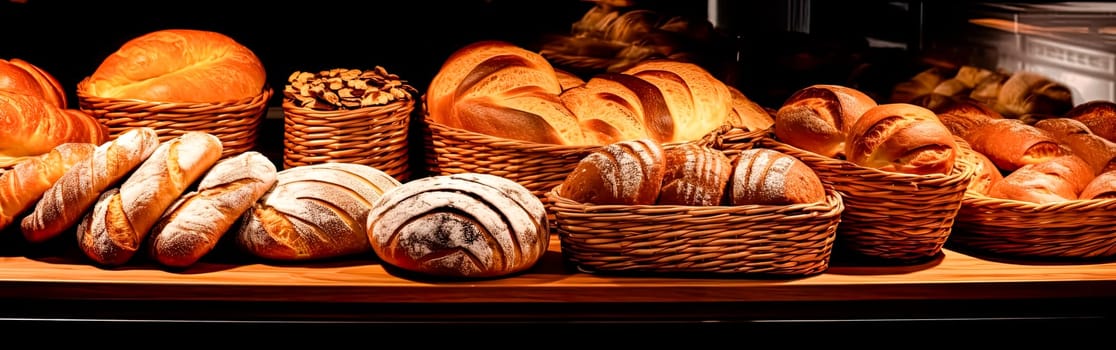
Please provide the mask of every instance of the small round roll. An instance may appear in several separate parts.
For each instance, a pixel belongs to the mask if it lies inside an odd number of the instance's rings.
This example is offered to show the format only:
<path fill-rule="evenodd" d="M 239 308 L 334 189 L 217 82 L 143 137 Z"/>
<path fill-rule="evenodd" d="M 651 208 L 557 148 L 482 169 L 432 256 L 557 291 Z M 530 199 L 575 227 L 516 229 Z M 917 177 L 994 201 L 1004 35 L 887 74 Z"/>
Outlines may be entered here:
<path fill-rule="evenodd" d="M 663 147 L 658 143 L 649 139 L 640 139 L 614 143 L 595 150 L 581 160 L 562 183 L 561 190 L 562 196 L 581 203 L 644 205 L 656 203 L 665 174 L 665 157 Z"/>
<path fill-rule="evenodd" d="M 859 90 L 843 86 L 822 84 L 806 87 L 796 92 L 784 102 L 783 106 L 777 110 L 774 120 L 775 135 L 781 141 L 790 145 L 828 157 L 844 158 L 846 137 L 858 118 L 867 110 L 878 105 L 873 99 Z"/>
<path fill-rule="evenodd" d="M 545 208 L 540 199 L 523 186 L 509 179 L 489 174 L 465 173 L 429 177 L 411 181 L 387 192 L 374 203 L 367 222 L 367 238 L 376 254 L 383 262 L 410 272 L 440 277 L 463 278 L 487 278 L 504 276 L 527 270 L 536 264 L 546 252 L 549 242 L 549 228 Z"/>
<path fill-rule="evenodd" d="M 893 172 L 912 174 L 948 174 L 952 171 L 957 157 L 958 149 L 953 134 L 942 124 L 934 113 L 928 109 L 916 105 L 904 103 L 883 104 L 868 110 L 858 120 L 851 130 L 845 152 L 849 161 L 862 166 Z"/>

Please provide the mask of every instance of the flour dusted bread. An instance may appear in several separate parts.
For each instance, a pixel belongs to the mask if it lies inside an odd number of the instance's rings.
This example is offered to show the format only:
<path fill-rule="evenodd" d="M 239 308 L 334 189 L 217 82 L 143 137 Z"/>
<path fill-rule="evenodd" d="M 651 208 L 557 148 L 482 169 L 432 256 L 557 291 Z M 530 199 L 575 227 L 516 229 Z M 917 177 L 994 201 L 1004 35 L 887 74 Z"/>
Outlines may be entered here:
<path fill-rule="evenodd" d="M 186 267 L 192 265 L 214 249 L 220 240 L 246 210 L 254 204 L 275 184 L 277 169 L 267 157 L 257 152 L 251 151 L 220 160 L 200 179 L 196 190 L 183 195 L 168 208 L 152 229 L 150 241 L 150 255 L 156 262 L 169 267 Z"/>
<path fill-rule="evenodd" d="M 92 155 L 97 146 L 90 143 L 64 143 L 42 155 L 30 158 L 15 165 L 11 171 L 0 174 L 0 229 L 5 228 L 23 214 L 30 210 L 46 191 L 69 169 L 76 164 Z"/>
<path fill-rule="evenodd" d="M 79 90 L 92 96 L 107 98 L 167 102 L 220 102 L 250 98 L 261 93 L 266 85 L 266 72 L 258 57 L 248 48 L 226 35 L 211 31 L 187 29 L 166 29 L 148 33 L 127 41 L 117 50 L 104 59 L 91 76 L 79 83 Z"/>
<path fill-rule="evenodd" d="M 384 262 L 405 270 L 434 276 L 475 278 L 504 276 L 527 270 L 536 264 L 546 251 L 549 241 L 549 231 L 545 208 L 540 200 L 522 185 L 502 177 L 486 174 L 466 173 L 429 177 L 412 181 L 385 192 L 374 204 L 367 222 L 367 238 L 378 257 Z"/>
<path fill-rule="evenodd" d="M 825 191 L 823 183 L 814 171 L 799 159 L 776 150 L 757 148 L 743 151 L 733 160 L 733 171 L 726 193 L 728 205 L 785 205 L 821 202 L 825 200 Z"/>
<path fill-rule="evenodd" d="M 93 117 L 79 110 L 61 108 L 40 97 L 13 91 L 0 89 L 0 168 L 7 168 L 29 157 L 34 157 L 48 152 L 56 146 L 68 142 L 100 144 L 107 140 L 107 129 Z"/>
<path fill-rule="evenodd" d="M 561 195 L 577 202 L 599 204 L 625 204 L 638 205 L 655 204 L 665 175 L 665 157 L 662 145 L 649 139 L 640 139 L 614 143 L 595 150 L 580 160 L 561 185 Z"/>
<path fill-rule="evenodd" d="M 845 145 L 845 154 L 849 161 L 862 166 L 893 172 L 922 175 L 927 174 L 948 174 L 953 171 L 958 151 L 954 137 L 933 112 L 923 107 L 905 103 L 881 104 L 864 112 L 852 128 Z"/>
<path fill-rule="evenodd" d="M 878 104 L 873 99 L 862 92 L 852 88 L 836 85 L 820 84 L 807 87 L 797 91 L 786 100 L 776 113 L 774 120 L 775 135 L 779 140 L 792 146 L 828 157 L 844 158 L 845 143 L 852 127 L 864 112 Z"/>
<path fill-rule="evenodd" d="M 319 163 L 288 168 L 277 173 L 275 186 L 262 197 L 242 215 L 239 229 L 235 234 L 235 243 L 245 252 L 264 259 L 284 261 L 303 261 L 339 257 L 367 252 L 371 250 L 365 226 L 372 204 L 387 191 L 400 185 L 399 181 L 381 170 L 366 165 L 351 163 Z"/>
<path fill-rule="evenodd" d="M 46 241 L 75 226 L 94 204 L 102 193 L 114 187 L 150 156 L 159 145 L 158 136 L 152 128 L 133 128 L 124 132 L 112 141 L 102 144 L 95 149 L 92 155 L 81 160 L 64 173 L 43 195 L 31 213 L 22 219 L 21 228 L 23 235 L 27 241 L 34 243 Z"/>
<path fill-rule="evenodd" d="M 666 148 L 664 152 L 665 164 L 665 172 L 657 203 L 665 205 L 711 206 L 721 204 L 725 188 L 732 173 L 732 161 L 721 151 L 691 143 L 684 143 L 676 146 Z"/>
<path fill-rule="evenodd" d="M 163 142 L 127 178 L 120 186 L 109 189 L 100 196 L 93 208 L 81 221 L 77 229 L 78 245 L 88 258 L 99 264 L 107 266 L 119 266 L 131 260 L 149 235 L 151 229 L 165 210 L 218 160 L 222 152 L 222 143 L 215 135 L 199 131 L 192 131 Z"/>

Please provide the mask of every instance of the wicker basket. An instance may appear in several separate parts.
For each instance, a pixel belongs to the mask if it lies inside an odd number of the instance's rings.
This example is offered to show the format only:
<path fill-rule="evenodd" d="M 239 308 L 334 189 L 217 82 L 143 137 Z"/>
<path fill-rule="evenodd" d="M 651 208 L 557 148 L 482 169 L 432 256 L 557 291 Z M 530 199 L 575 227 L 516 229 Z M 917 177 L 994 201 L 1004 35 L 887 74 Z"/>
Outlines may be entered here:
<path fill-rule="evenodd" d="M 191 131 L 202 131 L 212 134 L 221 140 L 223 147 L 222 158 L 249 151 L 255 148 L 260 121 L 266 112 L 268 103 L 273 93 L 271 87 L 265 87 L 260 94 L 247 99 L 209 103 L 180 103 L 145 101 L 140 100 L 104 98 L 90 95 L 86 91 L 87 80 L 83 80 L 78 86 L 77 92 L 80 109 L 92 115 L 107 128 L 110 142 L 120 134 L 135 127 L 149 127 L 155 130 L 161 142 L 180 136 Z"/>
<path fill-rule="evenodd" d="M 593 273 L 638 273 L 733 274 L 799 276 L 821 273 L 828 269 L 837 229 L 844 206 L 839 193 L 829 187 L 825 202 L 783 206 L 759 205 L 724 206 L 624 205 L 588 205 L 560 196 L 561 184 L 547 193 L 565 259 L 583 271 Z"/>
<path fill-rule="evenodd" d="M 949 246 L 998 256 L 1018 258 L 1083 259 L 1098 259 L 1116 256 L 1116 199 L 1073 200 L 1064 202 L 1040 204 L 1022 201 L 993 198 L 971 191 L 966 193 L 956 221 L 956 228 Z"/>
<path fill-rule="evenodd" d="M 742 151 L 748 150 L 754 148 L 758 140 L 771 136 L 771 129 L 757 130 L 748 130 L 737 126 L 725 125 L 711 133 L 704 138 L 698 141 L 701 145 L 722 151 L 731 158 L 737 155 Z"/>
<path fill-rule="evenodd" d="M 835 256 L 850 253 L 852 257 L 875 259 L 896 263 L 914 263 L 937 257 L 950 235 L 954 221 L 974 171 L 970 163 L 958 161 L 950 174 L 916 175 L 882 171 L 874 168 L 863 167 L 847 161 L 824 156 L 785 144 L 771 137 L 758 139 L 756 146 L 774 149 L 799 158 L 816 171 L 822 182 L 833 187 L 841 193 L 846 208 L 842 215 L 842 223 L 838 230 Z"/>
<path fill-rule="evenodd" d="M 288 100 L 283 101 L 284 123 L 284 143 L 283 164 L 285 168 L 328 162 L 342 162 L 362 164 L 377 168 L 401 181 L 407 181 L 411 176 L 408 138 L 410 119 L 415 106 L 414 99 L 392 101 L 386 105 L 364 107 L 359 109 L 326 111 L 300 107 Z"/>

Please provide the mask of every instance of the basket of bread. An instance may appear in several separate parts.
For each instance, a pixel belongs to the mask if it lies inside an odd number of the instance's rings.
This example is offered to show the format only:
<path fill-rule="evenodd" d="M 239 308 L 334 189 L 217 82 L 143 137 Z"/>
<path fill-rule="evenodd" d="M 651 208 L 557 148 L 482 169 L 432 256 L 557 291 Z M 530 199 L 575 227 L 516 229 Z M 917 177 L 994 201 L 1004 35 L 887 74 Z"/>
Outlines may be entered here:
<path fill-rule="evenodd" d="M 913 263 L 931 259 L 939 255 L 951 233 L 955 218 L 973 174 L 971 163 L 958 160 L 961 153 L 957 140 L 930 109 L 906 103 L 879 104 L 869 96 L 853 88 L 837 85 L 818 84 L 801 89 L 791 95 L 778 110 L 770 133 L 756 141 L 757 146 L 777 150 L 799 158 L 817 172 L 822 181 L 841 193 L 845 207 L 837 234 L 835 254 L 852 258 L 864 258 L 891 263 Z"/>
<path fill-rule="evenodd" d="M 217 136 L 223 143 L 225 157 L 251 150 L 255 147 L 258 128 L 273 92 L 266 82 L 266 72 L 258 57 L 248 48 L 226 35 L 210 31 L 190 29 L 166 29 L 148 33 L 129 40 L 102 61 L 94 72 L 78 83 L 77 92 L 80 109 L 92 115 L 108 129 L 110 140 L 135 127 L 151 127 L 165 141 L 192 131 L 201 131 Z"/>
<path fill-rule="evenodd" d="M 621 73 L 604 73 L 583 81 L 554 68 L 543 56 L 507 42 L 481 41 L 464 46 L 449 57 L 435 76 L 424 96 L 423 112 L 426 159 L 432 173 L 441 175 L 470 172 L 493 174 L 519 182 L 541 198 L 553 187 L 560 184 L 582 158 L 604 145 L 619 141 L 649 138 L 661 143 L 717 143 L 717 135 L 733 125 L 765 125 L 763 118 L 771 118 L 766 112 L 741 115 L 733 105 L 733 95 L 729 87 L 695 64 L 666 60 L 647 60 Z M 754 117 L 761 120 L 745 122 L 740 121 Z"/>
<path fill-rule="evenodd" d="M 579 270 L 594 273 L 626 273 L 795 276 L 813 275 L 828 269 L 837 229 L 844 208 L 840 193 L 824 185 L 813 170 L 796 158 L 774 150 L 758 148 L 743 151 L 731 156 L 719 150 L 693 143 L 662 145 L 648 138 L 614 143 L 597 149 L 582 159 L 564 181 L 547 193 L 564 257 Z"/>
<path fill-rule="evenodd" d="M 411 117 L 418 92 L 404 80 L 380 66 L 368 70 L 338 68 L 314 72 L 298 71 L 291 74 L 283 91 L 284 135 L 283 164 L 285 168 L 328 162 L 355 163 L 368 165 L 384 171 L 403 182 L 411 177 L 408 136 Z"/>

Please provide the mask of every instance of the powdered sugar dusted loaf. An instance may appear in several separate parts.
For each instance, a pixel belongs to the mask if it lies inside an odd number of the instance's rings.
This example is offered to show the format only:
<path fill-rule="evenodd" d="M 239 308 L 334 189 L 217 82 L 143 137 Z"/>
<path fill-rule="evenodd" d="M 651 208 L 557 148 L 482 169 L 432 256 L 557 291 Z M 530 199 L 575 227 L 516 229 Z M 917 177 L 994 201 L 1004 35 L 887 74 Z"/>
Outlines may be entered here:
<path fill-rule="evenodd" d="M 379 169 L 366 165 L 350 163 L 321 163 L 284 169 L 277 174 L 275 187 L 267 193 L 241 217 L 242 225 L 236 236 L 237 243 L 243 250 L 260 257 L 275 260 L 310 260 L 352 255 L 370 251 L 364 225 L 373 203 L 386 191 L 400 185 L 397 180 Z"/>
<path fill-rule="evenodd" d="M 387 192 L 376 202 L 368 216 L 367 229 L 368 238 L 374 250 L 384 262 L 408 271 L 440 277 L 463 277 L 472 278 L 499 277 L 523 271 L 533 266 L 545 254 L 549 242 L 549 229 L 544 204 L 525 187 L 509 179 L 489 174 L 466 173 L 423 178 L 409 182 Z"/>
<path fill-rule="evenodd" d="M 564 181 L 561 188 L 562 196 L 583 203 L 606 204 L 652 204 L 656 202 L 663 180 L 665 172 L 664 166 L 665 160 L 664 150 L 660 144 L 649 139 L 615 142 L 592 152 L 582 159 Z"/>

